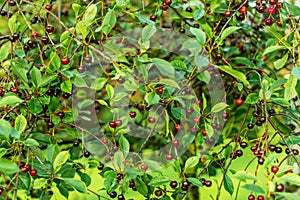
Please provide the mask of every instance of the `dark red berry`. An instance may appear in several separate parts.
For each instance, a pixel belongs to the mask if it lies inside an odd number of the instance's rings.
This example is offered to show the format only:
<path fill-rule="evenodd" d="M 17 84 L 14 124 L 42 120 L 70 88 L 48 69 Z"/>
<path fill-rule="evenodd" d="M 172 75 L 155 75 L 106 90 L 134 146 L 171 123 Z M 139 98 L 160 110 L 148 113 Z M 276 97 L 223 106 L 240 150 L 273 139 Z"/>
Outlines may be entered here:
<path fill-rule="evenodd" d="M 284 190 L 284 185 L 282 184 L 278 184 L 276 187 L 276 191 L 279 192 L 285 191 Z"/>
<path fill-rule="evenodd" d="M 260 195 L 257 197 L 257 200 L 264 200 L 264 196 Z"/>
<path fill-rule="evenodd" d="M 145 172 L 148 168 L 148 166 L 144 164 L 141 164 L 141 169 L 145 170 Z"/>
<path fill-rule="evenodd" d="M 42 36 L 41 40 L 44 44 L 48 44 L 49 40 L 50 39 L 46 36 Z"/>
<path fill-rule="evenodd" d="M 279 170 L 279 167 L 277 166 L 273 166 L 272 165 L 271 170 L 275 175 Z"/>
<path fill-rule="evenodd" d="M 163 88 L 161 87 L 157 89 L 157 93 L 161 95 L 162 93 L 163 95 Z"/>
<path fill-rule="evenodd" d="M 157 17 L 155 14 L 151 14 L 153 15 L 150 15 L 150 20 L 152 21 L 156 21 Z"/>
<path fill-rule="evenodd" d="M 155 195 L 158 197 L 162 196 L 163 193 L 162 190 L 159 189 L 155 191 Z"/>
<path fill-rule="evenodd" d="M 272 24 L 273 23 L 271 18 L 266 18 L 265 21 L 266 25 L 271 26 Z"/>
<path fill-rule="evenodd" d="M 10 6 L 15 6 L 16 5 L 16 1 L 14 0 L 10 0 L 9 3 Z"/>
<path fill-rule="evenodd" d="M 51 4 L 47 4 L 45 7 L 46 10 L 51 11 L 52 9 L 52 5 Z"/>
<path fill-rule="evenodd" d="M 117 196 L 117 192 L 114 191 L 109 194 L 109 195 L 111 198 L 115 198 Z"/>
<path fill-rule="evenodd" d="M 244 16 L 247 12 L 247 7 L 246 6 L 242 6 L 244 7 L 240 8 L 240 10 L 239 10 L 241 14 L 244 14 Z"/>
<path fill-rule="evenodd" d="M 54 27 L 50 25 L 49 24 L 46 28 L 46 32 L 50 33 L 51 35 L 54 31 Z"/>
<path fill-rule="evenodd" d="M 122 124 L 122 120 L 118 120 L 120 119 L 116 120 L 115 121 L 116 126 L 121 126 Z"/>
<path fill-rule="evenodd" d="M 168 160 L 172 160 L 173 158 L 172 154 L 168 153 L 167 155 L 166 153 L 166 159 Z"/>
<path fill-rule="evenodd" d="M 236 105 L 240 106 L 241 105 L 243 104 L 243 100 L 241 98 L 237 98 L 239 99 L 236 99 Z"/>
<path fill-rule="evenodd" d="M 192 11 L 193 13 L 193 9 L 191 7 L 187 7 L 186 10 L 186 11 L 191 13 Z"/>
<path fill-rule="evenodd" d="M 241 148 L 246 148 L 247 147 L 247 143 L 245 142 L 241 142 L 240 144 Z"/>
<path fill-rule="evenodd" d="M 225 17 L 230 17 L 231 16 L 231 12 L 230 11 L 226 11 L 224 14 Z"/>
<path fill-rule="evenodd" d="M 172 0 L 164 0 L 164 3 L 167 5 L 171 5 L 172 4 Z"/>
<path fill-rule="evenodd" d="M 179 34 L 180 33 L 184 34 L 185 33 L 185 29 L 184 28 L 180 28 L 179 30 Z"/>
<path fill-rule="evenodd" d="M 79 73 L 84 73 L 86 70 L 85 66 L 81 65 L 80 67 L 79 65 L 77 69 Z"/>
<path fill-rule="evenodd" d="M 31 176 L 36 176 L 37 172 L 37 170 L 33 169 L 31 170 L 29 171 L 31 172 L 29 172 Z"/>
<path fill-rule="evenodd" d="M 151 117 L 149 117 L 148 120 L 149 123 L 154 123 L 155 122 L 155 118 Z"/>
<path fill-rule="evenodd" d="M 205 186 L 207 187 L 211 187 L 212 185 L 212 181 L 208 180 L 205 181 Z"/>
<path fill-rule="evenodd" d="M 61 58 L 61 63 L 64 65 L 66 65 L 70 63 L 70 59 L 68 57 L 65 57 Z"/>
<path fill-rule="evenodd" d="M 251 194 L 251 195 L 248 196 L 248 200 L 255 200 L 255 196 Z"/>
<path fill-rule="evenodd" d="M 87 158 L 91 155 L 90 152 L 86 150 L 85 152 L 84 150 L 83 156 Z"/>
<path fill-rule="evenodd" d="M 170 183 L 170 187 L 174 189 L 178 186 L 178 185 L 177 181 L 171 181 Z"/>
<path fill-rule="evenodd" d="M 136 112 L 134 111 L 130 111 L 129 115 L 131 118 L 135 118 L 136 116 Z"/>

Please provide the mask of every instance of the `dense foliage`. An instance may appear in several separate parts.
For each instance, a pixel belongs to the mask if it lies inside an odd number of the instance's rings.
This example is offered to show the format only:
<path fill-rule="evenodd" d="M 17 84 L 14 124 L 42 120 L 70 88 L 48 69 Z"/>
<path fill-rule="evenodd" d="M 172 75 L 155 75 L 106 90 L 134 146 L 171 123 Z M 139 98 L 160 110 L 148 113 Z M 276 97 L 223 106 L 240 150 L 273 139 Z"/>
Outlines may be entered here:
<path fill-rule="evenodd" d="M 201 0 L 150 0 L 132 1 L 126 0 L 102 1 L 2 0 L 0 7 L 0 199 L 164 199 L 289 199 L 294 200 L 300 197 L 299 157 L 300 105 L 298 98 L 300 94 L 300 20 L 300 8 L 292 2 L 281 2 L 277 0 Z"/>

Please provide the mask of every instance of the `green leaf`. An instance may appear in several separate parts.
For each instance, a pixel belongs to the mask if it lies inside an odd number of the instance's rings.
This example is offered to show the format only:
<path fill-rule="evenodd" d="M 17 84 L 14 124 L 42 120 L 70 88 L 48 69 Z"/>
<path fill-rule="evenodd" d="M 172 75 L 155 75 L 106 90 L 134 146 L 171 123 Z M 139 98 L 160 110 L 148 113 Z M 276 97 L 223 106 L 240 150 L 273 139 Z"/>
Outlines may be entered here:
<path fill-rule="evenodd" d="M 274 28 L 266 26 L 265 28 L 267 31 L 267 32 L 276 37 L 279 42 L 284 46 L 287 48 L 290 48 L 291 47 L 289 43 L 285 40 L 283 36 L 274 29 Z"/>
<path fill-rule="evenodd" d="M 20 49 L 15 49 L 14 52 L 19 58 L 24 58 L 26 55 L 24 51 Z"/>
<path fill-rule="evenodd" d="M 145 97 L 145 99 L 149 106 L 150 105 L 154 105 L 158 104 L 160 100 L 160 96 L 153 92 L 149 92 L 151 93 L 147 93 Z"/>
<path fill-rule="evenodd" d="M 117 151 L 114 155 L 114 161 L 115 167 L 119 167 L 117 168 L 122 169 L 124 165 L 125 160 L 123 152 L 119 151 Z"/>
<path fill-rule="evenodd" d="M 101 90 L 103 88 L 107 81 L 107 78 L 98 78 L 91 84 L 90 88 L 96 90 Z"/>
<path fill-rule="evenodd" d="M 26 73 L 27 73 L 25 69 L 21 66 L 20 66 L 15 63 L 13 63 L 12 66 L 12 68 L 11 68 L 14 74 L 18 76 L 18 77 L 22 79 L 23 82 L 27 84 L 28 83 L 28 79 Z"/>
<path fill-rule="evenodd" d="M 31 147 L 34 146 L 39 146 L 39 144 L 36 140 L 29 138 L 28 138 L 24 141 L 24 145 L 27 146 Z"/>
<path fill-rule="evenodd" d="M 35 67 L 33 67 L 33 69 L 31 71 L 30 76 L 31 74 L 31 79 L 33 83 L 33 85 L 37 88 L 38 88 L 40 83 L 41 83 L 41 78 L 42 76 L 40 71 Z"/>
<path fill-rule="evenodd" d="M 21 103 L 24 101 L 17 96 L 15 95 L 9 95 L 11 96 L 6 96 L 0 100 L 0 107 L 3 107 L 8 105 L 9 106 L 14 106 L 19 103 Z"/>
<path fill-rule="evenodd" d="M 240 72 L 235 70 L 230 67 L 226 66 L 217 66 L 219 69 L 227 73 L 232 76 L 238 80 L 239 80 L 245 84 L 246 86 L 249 85 L 249 82 L 248 82 L 246 77 L 244 73 Z"/>
<path fill-rule="evenodd" d="M 179 60 L 174 60 L 172 61 L 171 62 L 171 63 L 174 67 L 175 69 L 180 70 L 187 70 L 187 66 L 186 65 L 183 61 Z"/>
<path fill-rule="evenodd" d="M 114 90 L 113 86 L 112 86 L 108 84 L 107 83 L 106 88 L 107 94 L 110 99 L 114 96 Z"/>
<path fill-rule="evenodd" d="M 148 41 L 155 33 L 156 31 L 156 27 L 152 25 L 148 25 L 144 27 L 142 31 L 142 41 L 143 43 Z"/>
<path fill-rule="evenodd" d="M 270 99 L 270 101 L 280 105 L 283 106 L 290 106 L 290 102 L 285 100 L 286 99 L 280 98 L 274 98 Z"/>
<path fill-rule="evenodd" d="M 5 148 L 0 148 L 0 158 L 4 156 L 7 152 L 7 149 Z"/>
<path fill-rule="evenodd" d="M 270 167 L 270 166 L 274 161 L 278 159 L 279 155 L 277 154 L 270 154 L 266 159 L 264 166 L 264 168 L 266 168 Z"/>
<path fill-rule="evenodd" d="M 144 163 L 145 164 L 147 165 L 150 170 L 156 171 L 161 169 L 163 167 L 157 162 L 149 160 L 145 160 Z"/>
<path fill-rule="evenodd" d="M 169 79 L 162 79 L 157 83 L 159 84 L 163 84 L 175 87 L 176 88 L 180 89 L 180 88 L 176 81 Z"/>
<path fill-rule="evenodd" d="M 28 103 L 29 108 L 31 113 L 34 114 L 38 114 L 42 112 L 43 110 L 42 106 L 38 100 L 36 99 L 31 99 Z"/>
<path fill-rule="evenodd" d="M 232 26 L 227 28 L 222 32 L 222 33 L 221 35 L 219 44 L 226 38 L 233 33 L 242 28 L 243 27 Z"/>
<path fill-rule="evenodd" d="M 300 16 L 300 7 L 297 6 L 286 2 L 284 2 L 284 4 L 288 11 L 290 15 L 295 16 Z"/>
<path fill-rule="evenodd" d="M 95 17 L 97 13 L 97 8 L 96 4 L 92 4 L 88 6 L 84 15 L 85 22 L 89 27 L 92 24 Z"/>
<path fill-rule="evenodd" d="M 280 59 L 274 62 L 274 65 L 275 69 L 278 69 L 276 70 L 280 69 L 285 66 L 285 65 L 287 61 L 289 56 L 288 53 L 286 54 Z"/>
<path fill-rule="evenodd" d="M 246 184 L 242 186 L 241 187 L 249 191 L 261 194 L 265 194 L 265 191 L 259 186 L 255 184 Z"/>
<path fill-rule="evenodd" d="M 152 61 L 153 63 L 158 69 L 161 73 L 163 75 L 165 75 L 171 78 L 174 78 L 175 76 L 175 72 L 174 68 L 170 62 L 169 64 L 169 62 L 159 58 L 153 58 Z"/>
<path fill-rule="evenodd" d="M 37 178 L 39 179 L 35 179 L 33 184 L 33 188 L 36 189 L 40 189 L 46 185 L 47 183 L 47 179 L 43 178 Z"/>
<path fill-rule="evenodd" d="M 225 107 L 229 106 L 227 104 L 223 102 L 220 102 L 216 104 L 212 107 L 211 112 L 214 113 L 219 112 L 225 109 L 227 108 Z"/>
<path fill-rule="evenodd" d="M 82 193 L 86 193 L 87 191 L 86 187 L 84 183 L 82 181 L 71 178 L 63 178 L 64 182 L 69 185 L 73 187 L 78 191 Z"/>
<path fill-rule="evenodd" d="M 73 9 L 76 16 L 78 16 L 79 11 L 81 7 L 79 4 L 75 3 L 72 4 L 72 9 Z"/>
<path fill-rule="evenodd" d="M 300 186 L 300 176 L 298 174 L 290 173 L 288 174 L 286 174 L 281 177 L 280 178 L 280 179 L 289 183 L 290 184 L 291 184 L 295 185 Z"/>
<path fill-rule="evenodd" d="M 147 196 L 148 192 L 148 190 L 147 185 L 141 180 L 143 179 L 138 178 L 136 179 L 135 180 L 135 184 L 138 192 L 144 196 Z"/>
<path fill-rule="evenodd" d="M 55 53 L 57 52 L 53 51 L 50 56 L 50 69 L 53 71 L 55 71 L 60 68 L 61 64 L 61 62 L 60 57 Z"/>
<path fill-rule="evenodd" d="M 174 118 L 175 117 L 176 119 L 180 119 L 179 120 L 183 118 L 184 114 L 184 110 L 181 108 L 177 107 L 173 107 L 172 109 L 171 107 L 171 112 Z"/>
<path fill-rule="evenodd" d="M 130 149 L 130 145 L 127 139 L 122 135 L 121 136 L 119 140 L 120 149 L 123 151 L 124 155 L 125 159 L 126 158 L 128 154 Z"/>
<path fill-rule="evenodd" d="M 250 67 L 256 67 L 256 65 L 247 58 L 243 57 L 237 57 L 233 58 L 233 60 L 240 64 L 243 64 Z"/>
<path fill-rule="evenodd" d="M 42 78 L 41 83 L 38 85 L 41 87 L 45 86 L 49 84 L 58 77 L 56 76 L 58 75 L 47 75 L 43 77 Z"/>
<path fill-rule="evenodd" d="M 27 125 L 27 121 L 25 117 L 21 114 L 20 116 L 19 114 L 15 120 L 15 126 L 14 126 L 16 130 L 20 132 L 21 133 L 25 131 Z"/>
<path fill-rule="evenodd" d="M 279 128 L 279 132 L 280 131 L 285 134 L 289 134 L 291 133 L 291 129 L 287 126 L 280 121 L 282 120 L 278 120 L 276 116 L 271 116 L 270 119 L 270 121 L 271 119 L 276 126 L 278 130 Z"/>
<path fill-rule="evenodd" d="M 245 171 L 239 171 L 233 175 L 233 177 L 241 181 L 247 182 L 246 181 L 246 180 L 250 180 L 257 181 L 257 177 L 250 173 Z"/>
<path fill-rule="evenodd" d="M 17 32 L 16 29 L 18 23 L 17 22 L 17 18 L 18 14 L 16 13 L 12 15 L 13 16 L 9 18 L 8 22 L 8 26 L 11 33 L 15 33 Z"/>
<path fill-rule="evenodd" d="M 292 76 L 293 74 L 296 78 L 300 79 L 300 67 L 294 67 L 292 70 L 291 74 L 292 72 Z"/>
<path fill-rule="evenodd" d="M 224 187 L 227 192 L 232 196 L 232 195 L 234 191 L 234 186 L 232 181 L 228 175 L 226 174 L 225 173 L 224 182 Z"/>
<path fill-rule="evenodd" d="M 87 83 L 85 81 L 81 76 L 76 74 L 73 80 L 73 84 L 77 87 L 88 87 Z"/>
<path fill-rule="evenodd" d="M 10 51 L 10 47 L 8 42 L 7 42 L 3 44 L 2 44 L 0 48 L 0 61 L 2 61 L 7 58 L 7 55 L 8 57 Z"/>
<path fill-rule="evenodd" d="M 82 182 L 84 182 L 86 186 L 89 186 L 91 183 L 91 177 L 86 173 L 78 173 L 80 177 Z"/>
<path fill-rule="evenodd" d="M 2 158 L 0 158 L 0 171 L 7 175 L 15 174 L 16 173 L 20 171 L 20 170 L 17 164 L 15 163 L 17 162 L 13 162 L 10 160 Z"/>
<path fill-rule="evenodd" d="M 69 80 L 65 80 L 67 81 L 62 82 L 60 86 L 61 90 L 66 93 L 70 93 L 68 94 L 72 93 L 72 82 Z"/>
<path fill-rule="evenodd" d="M 194 185 L 198 187 L 202 187 L 203 185 L 198 179 L 190 177 L 191 178 L 187 178 L 188 181 Z"/>
<path fill-rule="evenodd" d="M 277 194 L 275 198 L 277 199 L 292 200 L 299 199 L 299 195 L 291 193 L 285 192 L 281 192 Z M 278 195 L 278 199 L 277 197 Z"/>
<path fill-rule="evenodd" d="M 200 29 L 191 27 L 190 30 L 191 33 L 195 36 L 196 36 L 197 40 L 199 41 L 201 45 L 204 45 L 206 41 L 206 37 L 205 33 L 201 30 Z"/>
<path fill-rule="evenodd" d="M 102 30 L 105 35 L 108 35 L 116 23 L 116 18 L 115 11 L 113 10 L 109 10 L 111 11 L 107 12 L 104 18 L 102 25 Z"/>
<path fill-rule="evenodd" d="M 205 11 L 203 9 L 199 10 L 201 9 L 197 9 L 197 10 L 193 12 L 193 14 L 194 20 L 198 20 L 202 18 L 204 15 Z"/>
<path fill-rule="evenodd" d="M 5 140 L 9 140 L 10 134 L 11 136 L 12 129 L 11 124 L 7 121 L 3 119 L 0 119 L 0 138 Z"/>
<path fill-rule="evenodd" d="M 53 163 L 53 169 L 55 170 L 62 166 L 65 162 L 66 163 L 70 156 L 69 151 L 63 151 L 59 153 L 56 157 Z"/>
<path fill-rule="evenodd" d="M 194 167 L 198 164 L 199 160 L 199 156 L 194 156 L 190 157 L 186 160 L 184 168 L 184 171 L 190 168 Z"/>
<path fill-rule="evenodd" d="M 75 29 L 77 34 L 80 35 L 82 35 L 82 38 L 85 39 L 88 34 L 88 29 L 85 23 L 83 22 L 85 21 L 79 21 L 76 25 Z"/>
<path fill-rule="evenodd" d="M 284 96 L 285 100 L 287 100 L 288 101 L 296 96 L 297 96 L 297 92 L 295 88 L 296 88 L 297 82 L 298 81 L 296 77 L 292 75 L 291 74 L 286 84 L 285 85 L 285 91 Z"/>
<path fill-rule="evenodd" d="M 300 137 L 298 136 L 292 135 L 288 137 L 287 136 L 286 140 L 289 145 L 296 145 L 300 143 Z M 281 142 L 284 143 L 284 141 Z"/>
<path fill-rule="evenodd" d="M 265 55 L 271 53 L 275 51 L 277 51 L 282 50 L 287 48 L 284 46 L 271 46 L 267 48 L 266 48 L 263 53 L 263 55 Z"/>
<path fill-rule="evenodd" d="M 248 95 L 247 96 L 245 103 L 250 104 L 255 104 L 259 101 L 259 97 L 258 94 L 254 93 L 252 93 Z"/>
<path fill-rule="evenodd" d="M 155 177 L 151 179 L 151 180 L 148 184 L 151 186 L 156 187 L 165 185 L 169 183 L 170 181 L 171 180 L 167 177 L 163 177 L 159 176 L 157 177 Z"/>

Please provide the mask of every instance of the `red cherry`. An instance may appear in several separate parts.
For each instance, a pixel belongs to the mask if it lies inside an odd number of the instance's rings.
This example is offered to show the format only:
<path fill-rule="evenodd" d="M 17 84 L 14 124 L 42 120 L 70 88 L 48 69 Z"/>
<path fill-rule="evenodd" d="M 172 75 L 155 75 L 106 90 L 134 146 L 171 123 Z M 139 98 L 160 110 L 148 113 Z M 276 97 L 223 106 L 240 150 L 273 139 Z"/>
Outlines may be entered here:
<path fill-rule="evenodd" d="M 193 119 L 194 123 L 198 124 L 196 123 L 200 123 L 200 118 L 195 118 Z"/>
<path fill-rule="evenodd" d="M 155 118 L 151 117 L 149 117 L 148 120 L 149 123 L 154 123 L 155 122 Z"/>
<path fill-rule="evenodd" d="M 33 38 L 37 38 L 39 36 L 38 32 L 34 31 L 33 33 L 32 31 L 32 36 Z"/>
<path fill-rule="evenodd" d="M 203 136 L 207 136 L 207 134 L 206 130 L 202 130 L 201 132 Z"/>
<path fill-rule="evenodd" d="M 239 99 L 236 99 L 236 105 L 240 106 L 241 105 L 243 104 L 243 100 L 241 98 L 237 98 Z"/>
<path fill-rule="evenodd" d="M 193 127 L 192 126 L 191 130 L 190 130 L 192 135 L 196 135 L 197 133 L 197 128 Z"/>
<path fill-rule="evenodd" d="M 148 166 L 144 164 L 141 164 L 141 169 L 145 170 L 145 172 L 148 168 Z"/>
<path fill-rule="evenodd" d="M 131 118 L 135 118 L 136 116 L 136 112 L 134 111 L 130 111 L 129 115 Z"/>
<path fill-rule="evenodd" d="M 167 5 L 171 5 L 172 4 L 172 0 L 164 0 L 165 4 Z"/>
<path fill-rule="evenodd" d="M 52 7 L 52 5 L 51 4 L 47 4 L 45 7 L 46 10 L 51 11 Z"/>
<path fill-rule="evenodd" d="M 152 21 L 156 21 L 157 17 L 155 14 L 152 14 L 150 17 L 151 22 Z"/>
<path fill-rule="evenodd" d="M 260 195 L 257 197 L 257 200 L 264 200 L 264 196 Z"/>
<path fill-rule="evenodd" d="M 115 121 L 110 121 L 109 124 L 111 128 L 115 128 L 117 126 Z"/>
<path fill-rule="evenodd" d="M 170 153 L 166 154 L 166 159 L 168 160 L 172 160 L 173 158 L 172 154 L 168 154 Z"/>
<path fill-rule="evenodd" d="M 162 93 L 163 95 L 163 88 L 161 87 L 157 89 L 157 93 L 161 95 Z"/>
<path fill-rule="evenodd" d="M 167 11 L 169 6 L 168 5 L 164 3 L 162 6 L 162 10 L 165 11 Z"/>
<path fill-rule="evenodd" d="M 103 144 L 107 144 L 108 143 L 108 139 L 106 138 L 104 138 L 101 140 Z"/>
<path fill-rule="evenodd" d="M 240 10 L 239 10 L 241 14 L 246 14 L 247 12 L 247 7 L 246 6 L 242 6 L 244 7 L 240 8 Z"/>
<path fill-rule="evenodd" d="M 276 10 L 274 7 L 269 7 L 268 9 L 268 13 L 271 15 L 275 14 Z"/>
<path fill-rule="evenodd" d="M 176 130 L 179 131 L 181 130 L 181 126 L 178 124 L 176 124 L 175 127 Z"/>
<path fill-rule="evenodd" d="M 271 18 L 266 18 L 265 21 L 266 25 L 271 26 L 272 24 L 273 23 Z"/>
<path fill-rule="evenodd" d="M 265 62 L 268 58 L 266 55 L 264 55 L 263 59 Z"/>
<path fill-rule="evenodd" d="M 122 124 L 122 120 L 115 120 L 116 127 L 117 126 L 121 126 Z"/>
<path fill-rule="evenodd" d="M 179 145 L 179 141 L 177 140 L 173 140 L 172 143 L 174 147 L 180 146 Z"/>
<path fill-rule="evenodd" d="M 29 171 L 31 172 L 29 172 L 31 176 L 36 176 L 37 172 L 37 170 L 33 169 L 31 170 Z"/>
<path fill-rule="evenodd" d="M 231 16 L 231 12 L 230 11 L 226 11 L 224 14 L 225 17 L 230 17 Z"/>
<path fill-rule="evenodd" d="M 279 167 L 277 166 L 273 166 L 272 165 L 271 170 L 275 175 L 279 170 Z"/>
<path fill-rule="evenodd" d="M 224 112 L 222 115 L 222 116 L 224 119 L 228 119 L 229 115 L 227 112 Z"/>
<path fill-rule="evenodd" d="M 281 21 L 279 20 L 276 21 L 277 26 L 281 27 L 282 25 Z"/>
<path fill-rule="evenodd" d="M 70 61 L 68 57 L 65 57 L 61 58 L 61 62 L 64 66 L 65 65 L 69 64 Z"/>
<path fill-rule="evenodd" d="M 251 195 L 248 196 L 248 200 L 255 200 L 255 196 L 251 194 Z"/>

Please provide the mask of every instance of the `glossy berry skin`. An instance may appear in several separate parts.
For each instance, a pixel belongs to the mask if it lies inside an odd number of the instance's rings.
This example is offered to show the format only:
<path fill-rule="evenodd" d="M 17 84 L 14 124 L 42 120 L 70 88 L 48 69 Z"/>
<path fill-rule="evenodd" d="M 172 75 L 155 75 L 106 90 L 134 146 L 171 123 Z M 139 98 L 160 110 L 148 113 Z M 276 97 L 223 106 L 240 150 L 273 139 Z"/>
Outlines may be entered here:
<path fill-rule="evenodd" d="M 155 195 L 158 197 L 162 196 L 163 193 L 162 190 L 158 189 L 160 190 L 156 190 L 155 193 Z"/>
<path fill-rule="evenodd" d="M 31 170 L 30 170 L 29 174 L 30 172 L 30 176 L 36 176 L 37 174 L 37 170 L 33 169 Z"/>
<path fill-rule="evenodd" d="M 180 28 L 179 30 L 179 34 L 180 33 L 184 34 L 185 33 L 185 29 L 184 28 Z"/>
<path fill-rule="evenodd" d="M 230 17 L 231 16 L 231 12 L 230 11 L 226 11 L 224 14 L 225 17 Z"/>
<path fill-rule="evenodd" d="M 244 16 L 247 12 L 247 7 L 246 6 L 242 6 L 244 7 L 240 8 L 240 10 L 239 10 L 241 14 L 244 14 Z"/>
<path fill-rule="evenodd" d="M 170 187 L 174 189 L 178 186 L 178 185 L 177 181 L 171 181 L 170 183 Z"/>
<path fill-rule="evenodd" d="M 243 149 L 247 147 L 247 143 L 245 142 L 241 142 L 240 145 L 242 149 L 243 147 Z"/>
<path fill-rule="evenodd" d="M 237 104 L 235 105 L 241 106 L 243 104 L 243 100 L 241 98 L 237 98 L 239 99 L 236 99 L 235 103 Z"/>
<path fill-rule="evenodd" d="M 141 164 L 141 169 L 145 170 L 145 172 L 148 168 L 148 166 L 144 164 Z"/>
<path fill-rule="evenodd" d="M 121 126 L 122 124 L 122 120 L 118 120 L 120 119 L 116 120 L 115 121 L 116 126 Z"/>
<path fill-rule="evenodd" d="M 169 6 L 168 5 L 164 3 L 162 6 L 162 10 L 165 11 L 167 11 Z"/>
<path fill-rule="evenodd" d="M 191 12 L 189 13 L 193 12 L 193 9 L 191 7 L 187 7 L 186 10 L 186 12 Z"/>
<path fill-rule="evenodd" d="M 178 147 L 179 145 L 179 141 L 177 140 L 173 140 L 172 143 L 174 147 Z"/>
<path fill-rule="evenodd" d="M 277 20 L 276 23 L 278 27 L 282 27 L 282 24 L 280 20 Z"/>
<path fill-rule="evenodd" d="M 79 146 L 79 142 L 78 141 L 74 141 L 73 144 L 74 147 L 78 147 Z"/>
<path fill-rule="evenodd" d="M 125 197 L 121 194 L 119 195 L 118 196 L 118 200 L 125 200 Z"/>
<path fill-rule="evenodd" d="M 49 38 L 47 36 L 43 36 L 41 39 L 41 40 L 44 44 L 48 44 L 49 42 Z"/>
<path fill-rule="evenodd" d="M 61 112 L 57 113 L 57 116 L 61 118 L 61 119 L 64 118 L 65 115 L 64 112 Z"/>
<path fill-rule="evenodd" d="M 0 90 L 0 95 L 1 97 L 4 96 L 5 92 L 1 89 Z"/>
<path fill-rule="evenodd" d="M 265 7 L 263 6 L 259 6 L 255 9 L 260 13 L 263 13 L 265 11 Z"/>
<path fill-rule="evenodd" d="M 152 14 L 150 17 L 151 22 L 152 21 L 156 21 L 157 17 L 155 14 Z"/>
<path fill-rule="evenodd" d="M 264 200 L 264 196 L 260 195 L 257 197 L 257 200 Z"/>
<path fill-rule="evenodd" d="M 271 26 L 272 24 L 273 23 L 271 18 L 266 18 L 265 21 L 266 25 Z"/>
<path fill-rule="evenodd" d="M 135 118 L 136 116 L 136 112 L 134 111 L 130 111 L 129 115 L 131 118 Z"/>
<path fill-rule="evenodd" d="M 200 123 L 200 118 L 197 118 L 197 117 L 193 119 L 194 123 L 196 124 Z"/>
<path fill-rule="evenodd" d="M 109 194 L 109 195 L 111 198 L 115 198 L 117 196 L 117 192 L 114 191 Z"/>
<path fill-rule="evenodd" d="M 37 38 L 39 36 L 38 32 L 34 31 L 33 33 L 32 31 L 32 36 L 33 38 Z"/>
<path fill-rule="evenodd" d="M 155 122 L 155 118 L 151 117 L 149 117 L 148 120 L 149 123 L 154 123 Z"/>
<path fill-rule="evenodd" d="M 91 64 L 92 62 L 92 56 L 87 55 L 87 56 L 84 57 L 84 61 L 88 64 Z"/>
<path fill-rule="evenodd" d="M 1 186 L 0 189 L 0 197 L 4 192 L 4 190 Z"/>
<path fill-rule="evenodd" d="M 101 140 L 103 144 L 107 144 L 108 143 L 108 139 L 106 138 L 104 138 Z"/>
<path fill-rule="evenodd" d="M 284 190 L 284 185 L 282 184 L 278 184 L 276 187 L 276 191 L 279 192 L 283 192 Z"/>
<path fill-rule="evenodd" d="M 45 7 L 46 10 L 51 11 L 52 9 L 52 5 L 51 4 L 47 4 Z"/>
<path fill-rule="evenodd" d="M 161 95 L 162 93 L 163 95 L 163 88 L 161 87 L 157 89 L 157 93 Z"/>
<path fill-rule="evenodd" d="M 54 27 L 50 25 L 49 24 L 46 28 L 46 32 L 50 33 L 51 35 L 54 31 Z"/>
<path fill-rule="evenodd" d="M 83 154 L 83 156 L 87 158 L 91 155 L 89 151 L 85 151 Z"/>
<path fill-rule="evenodd" d="M 272 5 L 276 5 L 278 2 L 278 0 L 271 0 L 268 2 Z"/>
<path fill-rule="evenodd" d="M 248 196 L 248 200 L 255 200 L 255 196 L 251 194 L 251 195 Z"/>
<path fill-rule="evenodd" d="M 173 158 L 172 154 L 168 154 L 170 153 L 166 154 L 166 159 L 168 160 L 172 160 Z"/>
<path fill-rule="evenodd" d="M 206 181 L 205 182 L 205 186 L 207 187 L 211 187 L 212 185 L 212 181 L 208 180 Z"/>
<path fill-rule="evenodd" d="M 276 9 L 272 7 L 268 8 L 268 12 L 271 16 L 272 15 L 276 13 Z"/>
<path fill-rule="evenodd" d="M 178 131 L 182 130 L 181 129 L 181 128 L 180 124 L 176 124 L 175 126 L 175 130 Z"/>
<path fill-rule="evenodd" d="M 70 61 L 68 57 L 65 57 L 61 58 L 61 63 L 64 65 L 66 65 L 70 63 Z"/>
<path fill-rule="evenodd" d="M 229 114 L 226 112 L 225 111 L 222 115 L 223 119 L 228 119 L 229 118 Z"/>
<path fill-rule="evenodd" d="M 259 159 L 258 157 L 258 164 L 263 165 L 265 160 L 265 159 L 260 157 Z"/>
<path fill-rule="evenodd" d="M 16 1 L 14 0 L 10 0 L 9 3 L 10 6 L 15 6 L 16 5 Z"/>
<path fill-rule="evenodd" d="M 279 170 L 279 167 L 277 166 L 273 166 L 272 165 L 271 170 L 275 175 Z"/>

